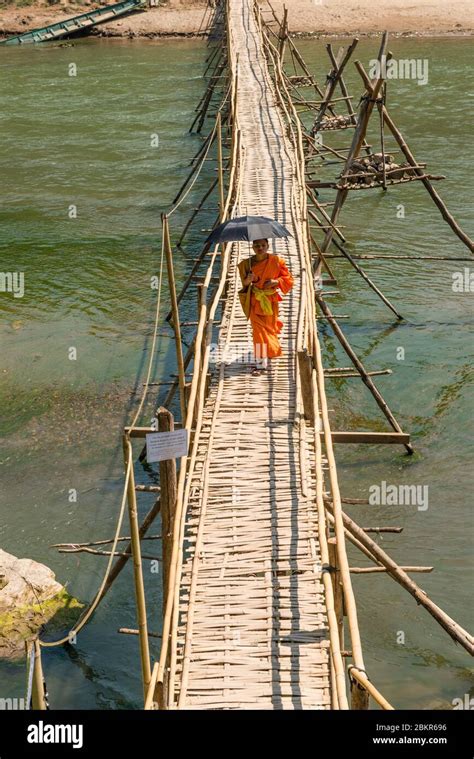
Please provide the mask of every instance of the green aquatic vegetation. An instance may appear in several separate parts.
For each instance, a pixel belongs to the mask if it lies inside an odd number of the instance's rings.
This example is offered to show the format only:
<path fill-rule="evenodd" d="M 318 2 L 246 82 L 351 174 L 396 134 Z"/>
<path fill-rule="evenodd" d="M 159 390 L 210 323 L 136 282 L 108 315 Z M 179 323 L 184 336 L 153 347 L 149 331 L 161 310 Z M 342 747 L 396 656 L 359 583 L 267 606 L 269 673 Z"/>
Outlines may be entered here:
<path fill-rule="evenodd" d="M 41 628 L 51 631 L 58 629 L 70 629 L 77 619 L 80 611 L 85 605 L 63 589 L 50 599 L 40 603 L 19 605 L 12 609 L 0 614 L 0 657 L 17 658 L 24 654 L 24 642 L 38 634 Z"/>

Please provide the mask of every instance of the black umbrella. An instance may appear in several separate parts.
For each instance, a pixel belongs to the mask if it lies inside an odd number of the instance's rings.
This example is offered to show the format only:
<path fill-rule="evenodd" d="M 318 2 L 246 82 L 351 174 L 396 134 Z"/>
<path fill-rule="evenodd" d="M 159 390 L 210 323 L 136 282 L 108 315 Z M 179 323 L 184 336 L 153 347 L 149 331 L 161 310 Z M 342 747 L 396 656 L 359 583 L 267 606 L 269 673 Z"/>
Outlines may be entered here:
<path fill-rule="evenodd" d="M 213 230 L 206 240 L 209 245 L 216 244 L 220 242 L 241 241 L 253 241 L 259 239 L 292 237 L 289 231 L 282 225 L 273 219 L 261 216 L 244 216 L 231 219 L 221 224 Z"/>

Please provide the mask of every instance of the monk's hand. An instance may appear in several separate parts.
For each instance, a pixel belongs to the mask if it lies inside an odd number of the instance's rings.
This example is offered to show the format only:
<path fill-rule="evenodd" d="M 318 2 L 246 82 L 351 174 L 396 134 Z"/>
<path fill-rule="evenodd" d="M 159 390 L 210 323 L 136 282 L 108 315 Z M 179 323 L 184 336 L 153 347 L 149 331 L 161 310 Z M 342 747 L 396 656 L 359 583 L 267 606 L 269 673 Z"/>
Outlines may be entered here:
<path fill-rule="evenodd" d="M 279 283 L 280 282 L 276 279 L 269 279 L 264 282 L 264 287 L 265 289 L 269 289 L 278 287 Z"/>
<path fill-rule="evenodd" d="M 254 281 L 255 277 L 255 276 L 251 271 L 245 278 L 243 281 L 245 287 L 249 285 Z"/>

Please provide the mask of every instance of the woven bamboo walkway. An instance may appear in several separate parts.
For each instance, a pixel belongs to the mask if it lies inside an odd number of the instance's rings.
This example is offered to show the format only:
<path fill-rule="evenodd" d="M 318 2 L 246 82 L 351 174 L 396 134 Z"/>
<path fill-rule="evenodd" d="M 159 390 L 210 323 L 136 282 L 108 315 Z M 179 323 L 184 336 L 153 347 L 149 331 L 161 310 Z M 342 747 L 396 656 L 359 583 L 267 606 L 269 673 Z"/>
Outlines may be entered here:
<path fill-rule="evenodd" d="M 280 306 L 285 325 L 282 340 L 284 356 L 273 362 L 268 376 L 250 375 L 252 345 L 250 328 L 241 311 L 236 292 L 240 287 L 236 263 L 250 253 L 248 244 L 235 244 L 227 299 L 219 339 L 220 360 L 216 364 L 199 442 L 200 459 L 192 475 L 180 600 L 180 619 L 175 694 L 177 708 L 230 709 L 273 709 L 330 708 L 329 645 L 323 587 L 321 577 L 314 484 L 308 474 L 312 469 L 312 436 L 296 423 L 296 338 L 300 285 L 301 257 L 290 211 L 295 180 L 293 147 L 288 141 L 261 45 L 251 0 L 233 0 L 230 4 L 230 24 L 239 59 L 238 110 L 244 156 L 242 168 L 241 212 L 275 217 L 289 228 L 295 238 L 277 241 L 273 250 L 284 257 L 295 278 L 295 286 Z"/>

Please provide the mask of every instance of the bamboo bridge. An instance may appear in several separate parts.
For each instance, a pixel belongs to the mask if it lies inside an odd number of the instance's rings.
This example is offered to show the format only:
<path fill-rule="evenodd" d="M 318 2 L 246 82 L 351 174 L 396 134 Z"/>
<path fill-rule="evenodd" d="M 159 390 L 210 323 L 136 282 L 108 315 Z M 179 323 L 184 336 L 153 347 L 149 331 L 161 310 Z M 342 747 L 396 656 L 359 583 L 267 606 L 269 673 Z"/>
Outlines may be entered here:
<path fill-rule="evenodd" d="M 298 166 L 297 146 L 287 137 L 284 119 L 269 71 L 252 2 L 230 2 L 228 20 L 235 79 L 235 118 L 239 131 L 237 216 L 242 212 L 275 218 L 285 224 L 294 237 L 278 241 L 278 253 L 286 259 L 297 283 L 282 307 L 285 330 L 282 343 L 284 356 L 275 363 L 269 376 L 254 377 L 250 373 L 252 333 L 235 294 L 240 287 L 236 263 L 248 254 L 248 244 L 233 244 L 229 263 L 227 296 L 219 333 L 220 361 L 203 409 L 196 454 L 188 476 L 186 537 L 189 544 L 183 561 L 173 678 L 170 678 L 170 701 L 181 708 L 329 708 L 331 704 L 328 617 L 322 577 L 316 502 L 316 478 L 322 478 L 322 459 L 316 460 L 314 427 L 303 422 L 296 353 L 304 347 L 304 335 L 315 315 L 307 299 L 306 274 L 308 259 L 304 244 L 304 191 Z"/>
<path fill-rule="evenodd" d="M 129 558 L 133 557 L 138 629 L 119 631 L 138 635 L 145 709 L 367 709 L 371 698 L 380 709 L 394 708 L 371 680 L 364 658 L 351 573 L 383 571 L 401 585 L 472 656 L 474 638 L 436 605 L 409 575 L 414 572 L 431 571 L 432 567 L 401 567 L 368 534 L 397 528 L 360 528 L 343 510 L 344 503 L 357 503 L 340 495 L 334 447 L 355 443 L 401 445 L 411 455 L 410 436 L 400 426 L 371 377 L 390 370 L 368 372 L 351 347 L 327 303 L 325 285 L 338 284 L 329 262 L 340 254 L 398 319 L 403 318 L 347 250 L 338 217 L 349 191 L 416 180 L 423 184 L 458 238 L 472 250 L 472 245 L 434 190 L 426 165 L 417 163 L 387 112 L 382 78 L 370 80 L 357 61 L 365 92 L 356 110 L 341 75 L 357 42 L 334 55 L 329 44 L 331 68 L 325 88 L 318 85 L 288 34 L 287 15 L 280 22 L 270 5 L 270 20 L 255 0 L 226 0 L 211 11 L 208 68 L 213 68 L 193 125 L 199 134 L 214 103 L 217 108 L 213 125 L 193 161 L 193 169 L 163 220 L 161 274 L 165 258 L 172 306 L 167 318 L 175 333 L 178 373 L 163 404 L 156 409 L 157 427 L 139 426 L 151 379 L 160 315 L 160 296 L 144 392 L 132 423 L 124 431 L 125 485 L 119 518 L 105 576 L 96 598 L 74 628 L 74 635 L 83 627 Z M 208 160 L 215 160 L 218 174 L 182 234 L 179 243 L 213 189 L 217 191 L 219 211 L 216 222 L 247 214 L 273 217 L 286 226 L 293 236 L 274 241 L 274 249 L 287 263 L 296 283 L 281 305 L 283 357 L 274 361 L 268 373 L 251 376 L 252 335 L 239 303 L 238 262 L 249 255 L 249 243 L 225 243 L 201 250 L 179 294 L 176 290 L 170 230 L 171 215 L 192 190 L 199 172 Z M 332 430 L 324 383 L 335 376 L 357 376 L 363 381 L 390 426 L 386 432 Z M 159 658 L 152 664 L 140 544 L 160 511 L 162 530 L 163 621 Z M 133 443 L 150 433 L 174 431 L 176 425 L 188 431 L 189 447 L 185 456 L 160 462 L 160 487 L 135 484 Z M 351 361 L 351 367 L 324 368 L 318 329 L 319 319 L 328 323 Z M 313 164 L 321 167 L 328 155 L 341 163 L 341 177 L 330 186 L 338 192 L 332 205 L 318 201 L 317 187 L 325 186 Z M 198 322 L 184 323 L 180 313 L 180 302 L 204 265 L 204 274 L 198 281 Z M 382 128 L 382 169 L 371 169 L 369 163 L 379 159 L 365 138 L 372 111 L 379 114 Z M 396 168 L 385 159 L 387 148 L 383 128 L 387 126 L 409 163 Z M 316 138 L 325 129 L 353 130 L 346 148 L 336 148 Z M 359 570 L 349 566 L 346 541 L 352 542 L 376 566 Z M 112 567 L 126 505 L 130 519 L 131 541 Z M 137 498 L 142 491 L 160 491 L 155 504 L 139 526 Z M 40 648 L 65 643 L 66 638 L 52 643 L 37 641 L 32 653 L 36 682 L 42 680 Z M 315 127 L 311 132 L 300 118 L 300 109 L 315 111 Z M 193 324 L 196 329 L 187 353 L 183 353 L 182 331 Z M 182 421 L 175 423 L 169 408 L 178 390 Z M 285 53 L 289 48 L 296 72 L 291 77 L 284 69 Z M 300 87 L 314 89 L 316 101 L 302 97 Z M 386 53 L 387 35 L 383 36 L 378 59 Z M 35 688 L 37 709 L 41 707 L 40 687 Z M 341 101 L 348 115 L 336 113 Z M 325 236 L 320 245 L 315 239 L 317 231 Z M 330 243 L 340 252 L 331 256 Z"/>

